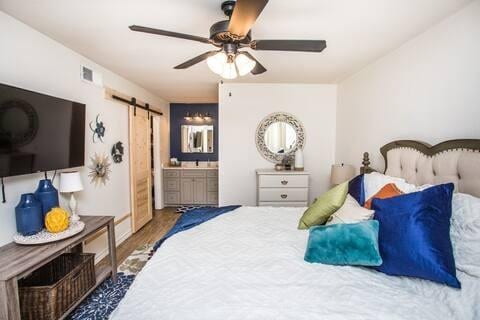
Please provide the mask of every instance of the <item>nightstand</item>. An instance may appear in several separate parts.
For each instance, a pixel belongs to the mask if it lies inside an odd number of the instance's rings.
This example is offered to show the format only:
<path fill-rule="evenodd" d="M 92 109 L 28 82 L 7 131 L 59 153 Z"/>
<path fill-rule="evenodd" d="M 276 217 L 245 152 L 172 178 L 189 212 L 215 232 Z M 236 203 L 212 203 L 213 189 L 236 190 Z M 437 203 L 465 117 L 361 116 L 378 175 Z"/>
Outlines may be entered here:
<path fill-rule="evenodd" d="M 256 169 L 257 185 L 257 206 L 290 207 L 304 207 L 308 206 L 309 183 L 309 173 L 305 171 L 277 171 L 273 169 Z"/>

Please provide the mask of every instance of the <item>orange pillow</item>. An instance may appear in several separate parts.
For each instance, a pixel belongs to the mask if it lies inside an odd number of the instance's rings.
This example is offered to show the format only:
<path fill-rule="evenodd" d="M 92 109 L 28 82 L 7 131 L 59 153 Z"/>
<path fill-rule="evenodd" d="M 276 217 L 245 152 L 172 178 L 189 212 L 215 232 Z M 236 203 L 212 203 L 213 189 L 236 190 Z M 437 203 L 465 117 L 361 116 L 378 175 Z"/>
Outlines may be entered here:
<path fill-rule="evenodd" d="M 394 183 L 389 183 L 383 187 L 374 195 L 367 201 L 365 202 L 364 207 L 368 209 L 371 209 L 372 201 L 374 198 L 383 199 L 391 198 L 400 195 L 404 193 L 398 189 Z"/>

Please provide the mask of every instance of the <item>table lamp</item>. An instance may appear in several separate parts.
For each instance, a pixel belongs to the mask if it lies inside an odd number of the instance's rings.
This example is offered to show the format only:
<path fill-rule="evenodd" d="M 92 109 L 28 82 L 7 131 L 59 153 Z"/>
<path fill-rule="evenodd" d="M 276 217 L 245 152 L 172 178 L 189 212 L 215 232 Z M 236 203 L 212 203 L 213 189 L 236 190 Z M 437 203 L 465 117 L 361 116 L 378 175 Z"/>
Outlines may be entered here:
<path fill-rule="evenodd" d="M 354 166 L 350 165 L 346 165 L 342 163 L 343 164 L 338 164 L 332 165 L 331 172 L 331 184 L 334 186 L 342 183 L 349 180 L 355 176 L 355 170 Z"/>
<path fill-rule="evenodd" d="M 83 190 L 83 187 L 79 172 L 63 172 L 60 176 L 60 184 L 59 191 L 62 193 L 70 193 L 70 198 L 69 205 L 71 212 L 71 216 L 70 218 L 72 222 L 76 222 L 80 220 L 80 217 L 76 213 L 77 206 L 77 202 L 73 193 Z"/>

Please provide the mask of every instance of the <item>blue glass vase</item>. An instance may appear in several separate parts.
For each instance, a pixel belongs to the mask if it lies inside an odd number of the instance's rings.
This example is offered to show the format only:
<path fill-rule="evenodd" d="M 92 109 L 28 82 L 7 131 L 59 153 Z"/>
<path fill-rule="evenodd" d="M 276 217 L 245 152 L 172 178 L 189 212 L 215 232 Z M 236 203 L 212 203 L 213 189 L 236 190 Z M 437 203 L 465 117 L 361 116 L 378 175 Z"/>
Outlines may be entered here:
<path fill-rule="evenodd" d="M 29 193 L 27 194 L 22 194 L 19 204 L 15 208 L 17 232 L 25 236 L 33 235 L 39 232 L 43 229 L 44 225 L 44 216 L 43 218 L 41 203 L 38 201 L 33 193 Z"/>
<path fill-rule="evenodd" d="M 50 179 L 44 179 L 39 181 L 38 189 L 35 192 L 35 197 L 40 201 L 42 208 L 42 213 L 44 217 L 52 208 L 59 206 L 59 198 L 57 189 L 53 185 Z"/>

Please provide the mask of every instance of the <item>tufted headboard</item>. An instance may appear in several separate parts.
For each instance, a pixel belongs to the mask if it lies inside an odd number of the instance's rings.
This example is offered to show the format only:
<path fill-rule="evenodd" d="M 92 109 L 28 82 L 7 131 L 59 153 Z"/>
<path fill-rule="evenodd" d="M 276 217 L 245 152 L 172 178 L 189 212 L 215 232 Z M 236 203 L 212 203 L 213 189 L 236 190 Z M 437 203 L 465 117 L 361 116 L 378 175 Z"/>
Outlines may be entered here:
<path fill-rule="evenodd" d="M 401 140 L 392 142 L 385 145 L 380 150 L 385 160 L 385 174 L 392 176 L 404 178 L 407 182 L 418 185 L 429 184 L 437 184 L 450 182 L 454 183 L 457 191 L 480 197 L 480 140 L 476 139 L 464 139 L 462 140 L 451 140 L 432 146 L 428 144 L 411 140 Z M 367 163 L 366 170 L 370 169 Z"/>

